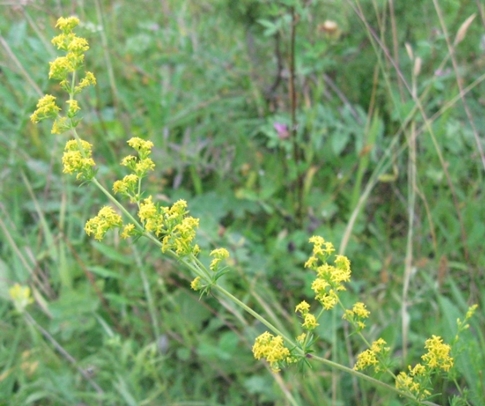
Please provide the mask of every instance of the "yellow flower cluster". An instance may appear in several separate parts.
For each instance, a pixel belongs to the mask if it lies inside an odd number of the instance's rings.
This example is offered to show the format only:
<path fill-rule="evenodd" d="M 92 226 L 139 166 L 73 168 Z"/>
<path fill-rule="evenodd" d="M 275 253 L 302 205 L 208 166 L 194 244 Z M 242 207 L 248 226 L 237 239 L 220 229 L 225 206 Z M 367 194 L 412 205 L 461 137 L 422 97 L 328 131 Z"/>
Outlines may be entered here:
<path fill-rule="evenodd" d="M 98 215 L 88 220 L 85 226 L 85 231 L 87 235 L 94 235 L 95 240 L 102 240 L 107 231 L 114 228 L 118 228 L 122 226 L 122 220 L 121 216 L 116 213 L 113 208 L 109 206 L 104 206 L 98 213 Z"/>
<path fill-rule="evenodd" d="M 306 301 L 302 301 L 296 306 L 295 311 L 296 312 L 300 312 L 303 317 L 304 320 L 302 324 L 302 327 L 310 331 L 313 330 L 319 325 L 315 316 L 310 313 L 309 312 L 310 306 Z"/>
<path fill-rule="evenodd" d="M 196 291 L 200 290 L 202 287 L 201 281 L 201 277 L 199 276 L 197 276 L 191 283 L 191 288 Z"/>
<path fill-rule="evenodd" d="M 68 174 L 77 173 L 76 179 L 80 180 L 89 180 L 93 178 L 95 174 L 94 167 L 95 163 L 92 157 L 92 145 L 86 141 L 76 139 L 67 141 L 62 159 L 63 165 L 63 172 Z"/>
<path fill-rule="evenodd" d="M 37 108 L 30 118 L 32 122 L 37 123 L 42 120 L 49 118 L 55 119 L 51 131 L 55 134 L 61 134 L 68 130 L 76 127 L 80 120 L 75 118 L 80 109 L 78 102 L 72 98 L 86 87 L 97 83 L 94 75 L 90 72 L 86 72 L 85 76 L 76 84 L 75 77 L 76 71 L 82 67 L 84 62 L 84 54 L 89 48 L 87 40 L 76 35 L 72 30 L 79 24 L 79 20 L 75 17 L 70 17 L 66 18 L 60 17 L 57 22 L 56 27 L 60 29 L 62 33 L 52 39 L 52 43 L 60 50 L 64 51 L 66 54 L 57 58 L 50 63 L 49 77 L 60 81 L 60 87 L 69 94 L 70 98 L 66 102 L 68 105 L 66 116 L 60 115 L 61 108 L 55 102 L 55 97 L 51 95 L 47 95 L 41 98 L 37 104 Z M 68 78 L 72 74 L 72 79 Z"/>
<path fill-rule="evenodd" d="M 199 223 L 199 219 L 188 216 L 187 203 L 183 199 L 176 202 L 170 207 L 162 207 L 154 205 L 151 195 L 140 203 L 138 215 L 146 231 L 153 232 L 156 236 L 161 238 L 162 244 L 162 253 L 172 249 L 177 254 L 182 256 L 192 254 L 197 255 L 199 251 L 199 247 L 193 243 Z"/>
<path fill-rule="evenodd" d="M 153 147 L 153 143 L 137 137 L 134 137 L 127 141 L 127 143 L 138 152 L 138 157 L 131 155 L 129 155 L 121 160 L 121 165 L 129 168 L 133 173 L 127 175 L 121 180 L 114 182 L 113 187 L 114 193 L 118 193 L 127 196 L 132 203 L 138 202 L 140 195 L 141 179 L 150 171 L 154 170 L 155 165 L 149 156 Z"/>
<path fill-rule="evenodd" d="M 37 108 L 34 112 L 30 117 L 33 123 L 37 123 L 43 119 L 52 118 L 56 118 L 58 114 L 61 109 L 57 106 L 55 102 L 56 98 L 51 95 L 46 95 L 39 99 L 37 104 Z"/>
<path fill-rule="evenodd" d="M 453 367 L 453 359 L 450 355 L 451 348 L 448 344 L 444 344 L 442 338 L 438 336 L 432 335 L 433 336 L 425 341 L 425 348 L 429 351 L 421 357 L 429 368 L 434 369 L 440 369 L 447 372 Z"/>
<path fill-rule="evenodd" d="M 312 255 L 304 266 L 313 270 L 317 273 L 317 277 L 312 284 L 312 289 L 315 293 L 316 300 L 319 301 L 326 310 L 332 309 L 338 302 L 338 297 L 337 292 L 345 289 L 343 283 L 350 281 L 351 270 L 350 269 L 350 262 L 347 257 L 338 254 L 335 259 L 335 265 L 329 265 L 327 261 L 329 257 L 335 250 L 333 246 L 330 242 L 326 242 L 322 237 L 316 236 L 310 238 L 310 242 L 314 244 Z"/>
<path fill-rule="evenodd" d="M 138 151 L 138 158 L 134 156 L 130 155 L 126 157 L 122 160 L 121 165 L 128 167 L 133 173 L 140 177 L 144 176 L 150 171 L 154 169 L 155 165 L 153 161 L 148 157 L 151 153 L 151 149 L 152 149 L 154 145 L 151 141 L 147 141 L 137 137 L 134 137 L 127 141 L 127 142 L 132 148 Z"/>
<path fill-rule="evenodd" d="M 224 248 L 219 248 L 212 251 L 211 250 L 210 256 L 213 257 L 213 258 L 210 265 L 210 269 L 215 272 L 218 270 L 221 262 L 229 257 L 229 252 Z"/>
<path fill-rule="evenodd" d="M 383 365 L 381 360 L 386 357 L 390 349 L 385 345 L 387 344 L 385 340 L 381 338 L 373 342 L 370 349 L 364 351 L 357 356 L 357 361 L 354 367 L 354 370 L 362 370 L 370 366 L 373 366 L 376 373 L 381 371 L 385 369 Z"/>
<path fill-rule="evenodd" d="M 68 75 L 77 71 L 83 66 L 84 60 L 84 54 L 89 48 L 88 42 L 85 38 L 79 37 L 73 32 L 74 28 L 79 24 L 79 19 L 75 17 L 70 17 L 66 18 L 60 17 L 57 22 L 56 27 L 60 29 L 62 33 L 51 40 L 52 44 L 66 53 L 65 56 L 58 57 L 54 61 L 50 62 L 49 78 L 57 79 L 61 81 L 61 87 L 71 93 L 70 85 L 68 79 Z M 84 78 L 82 79 L 74 93 L 78 93 L 85 87 L 96 83 L 94 76 L 91 72 L 87 72 Z"/>
<path fill-rule="evenodd" d="M 25 309 L 29 304 L 33 303 L 33 299 L 31 296 L 31 289 L 27 286 L 24 287 L 17 283 L 9 289 L 9 294 L 14 304 L 16 309 L 20 313 L 24 313 Z"/>
<path fill-rule="evenodd" d="M 427 379 L 429 374 L 425 366 L 418 364 L 414 368 L 408 367 L 409 373 L 404 372 L 400 372 L 397 376 L 395 381 L 395 385 L 397 389 L 407 392 L 409 392 L 415 396 L 418 401 L 426 398 L 432 394 L 425 388 Z"/>
<path fill-rule="evenodd" d="M 255 359 L 266 359 L 272 370 L 276 372 L 280 371 L 280 365 L 291 363 L 296 361 L 291 355 L 289 349 L 284 346 L 283 338 L 280 336 L 274 336 L 267 331 L 256 338 L 255 343 L 252 349 Z"/>
<path fill-rule="evenodd" d="M 354 303 L 353 309 L 346 309 L 343 318 L 353 324 L 357 329 L 358 332 L 365 328 L 364 320 L 369 317 L 370 313 L 366 308 L 365 304 L 361 302 Z"/>
<path fill-rule="evenodd" d="M 425 364 L 418 364 L 413 368 L 408 365 L 408 373 L 404 372 L 400 372 L 396 378 L 395 384 L 397 389 L 407 391 L 413 394 L 419 400 L 423 400 L 432 394 L 426 389 L 431 375 L 439 371 L 449 372 L 454 364 L 454 360 L 450 355 L 451 349 L 450 345 L 444 343 L 441 337 L 434 335 L 425 341 L 425 348 L 428 352 L 421 357 Z"/>

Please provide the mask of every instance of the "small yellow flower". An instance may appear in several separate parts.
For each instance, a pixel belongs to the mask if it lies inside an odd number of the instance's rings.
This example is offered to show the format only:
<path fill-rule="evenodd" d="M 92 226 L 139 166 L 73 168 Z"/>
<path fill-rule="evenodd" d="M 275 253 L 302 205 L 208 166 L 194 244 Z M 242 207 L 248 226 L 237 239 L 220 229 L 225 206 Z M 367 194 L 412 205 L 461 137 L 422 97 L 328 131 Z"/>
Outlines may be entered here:
<path fill-rule="evenodd" d="M 93 167 L 96 165 L 92 157 L 92 145 L 86 141 L 82 140 L 71 140 L 66 143 L 62 160 L 64 168 L 63 172 L 68 174 L 77 173 L 77 179 L 84 180 L 90 180 L 94 175 Z"/>
<path fill-rule="evenodd" d="M 66 102 L 69 106 L 67 115 L 71 118 L 75 116 L 80 109 L 80 107 L 77 101 L 73 99 L 71 100 L 67 100 Z"/>
<path fill-rule="evenodd" d="M 378 364 L 378 360 L 375 353 L 372 350 L 368 349 L 357 355 L 357 361 L 354 367 L 355 370 L 362 370 L 372 365 L 374 367 Z"/>
<path fill-rule="evenodd" d="M 316 319 L 315 316 L 309 313 L 304 316 L 304 322 L 302 323 L 302 327 L 308 330 L 312 330 L 316 328 L 319 324 L 318 324 Z"/>
<path fill-rule="evenodd" d="M 126 239 L 134 235 L 136 230 L 135 229 L 135 225 L 131 223 L 126 225 L 125 225 L 121 234 L 122 239 Z"/>
<path fill-rule="evenodd" d="M 87 235 L 94 235 L 95 240 L 102 240 L 107 231 L 111 229 L 121 227 L 122 225 L 122 220 L 121 216 L 116 213 L 113 208 L 109 206 L 104 206 L 98 213 L 98 215 L 87 221 L 85 227 L 85 231 Z"/>
<path fill-rule="evenodd" d="M 69 17 L 66 18 L 62 17 L 58 19 L 55 27 L 58 28 L 64 32 L 67 33 L 71 32 L 80 22 L 78 18 L 73 16 Z"/>
<path fill-rule="evenodd" d="M 312 283 L 311 288 L 315 293 L 316 294 L 322 294 L 326 292 L 327 287 L 329 287 L 329 283 L 325 280 L 321 278 L 316 278 Z"/>
<path fill-rule="evenodd" d="M 61 134 L 73 127 L 71 122 L 68 117 L 64 117 L 59 115 L 55 120 L 52 127 L 51 132 L 53 134 Z"/>
<path fill-rule="evenodd" d="M 370 366 L 373 366 L 376 373 L 382 370 L 383 368 L 378 358 L 378 354 L 384 356 L 389 352 L 389 347 L 385 347 L 386 343 L 382 338 L 380 338 L 371 344 L 371 348 L 364 351 L 357 356 L 357 361 L 354 367 L 355 370 L 362 370 Z"/>
<path fill-rule="evenodd" d="M 421 364 L 417 363 L 414 368 L 411 368 L 411 366 L 408 367 L 411 376 L 417 376 L 424 375 L 426 372 L 426 367 Z"/>
<path fill-rule="evenodd" d="M 474 314 L 479 305 L 475 304 L 471 306 L 470 306 L 466 314 L 465 319 L 466 320 L 470 319 Z"/>
<path fill-rule="evenodd" d="M 288 349 L 284 345 L 282 336 L 274 336 L 267 331 L 256 338 L 252 351 L 255 359 L 265 358 L 270 365 L 271 369 L 276 372 L 280 371 L 280 363 L 289 363 L 294 361 Z"/>
<path fill-rule="evenodd" d="M 169 218 L 179 217 L 185 215 L 187 212 L 187 203 L 184 199 L 180 199 L 174 203 L 168 210 L 167 213 Z"/>
<path fill-rule="evenodd" d="M 397 375 L 395 383 L 397 389 L 411 392 L 413 395 L 418 396 L 421 390 L 420 385 L 419 383 L 415 382 L 411 376 L 404 372 L 401 372 Z"/>
<path fill-rule="evenodd" d="M 89 50 L 89 46 L 88 41 L 84 38 L 79 37 L 75 36 L 68 45 L 68 51 L 73 53 L 80 54 L 85 52 Z"/>
<path fill-rule="evenodd" d="M 423 400 L 430 396 L 431 394 L 428 390 L 423 388 L 417 377 L 422 374 L 422 370 L 419 367 L 416 372 L 420 373 L 412 373 L 414 372 L 409 366 L 410 372 L 408 375 L 406 372 L 400 372 L 397 376 L 395 381 L 395 385 L 397 389 L 407 392 L 409 392 L 415 396 L 418 401 Z"/>
<path fill-rule="evenodd" d="M 320 302 L 320 303 L 323 307 L 325 310 L 329 310 L 333 309 L 338 302 L 338 296 L 334 290 L 333 289 L 326 293 L 320 293 L 315 296 L 315 299 Z"/>
<path fill-rule="evenodd" d="M 145 199 L 141 202 L 140 207 L 138 213 L 138 217 L 139 217 L 141 221 L 146 222 L 146 221 L 151 219 L 156 216 L 157 216 L 157 209 L 155 205 L 152 200 L 152 196 L 149 196 L 149 197 Z"/>
<path fill-rule="evenodd" d="M 380 338 L 376 340 L 371 344 L 371 349 L 374 353 L 378 354 L 389 351 L 389 347 L 385 347 L 387 343 L 386 342 L 384 339 Z"/>
<path fill-rule="evenodd" d="M 66 79 L 67 75 L 75 71 L 82 65 L 83 61 L 83 55 L 77 56 L 72 55 L 74 54 L 68 54 L 65 56 L 57 57 L 54 61 L 50 62 L 49 78 L 61 80 Z"/>
<path fill-rule="evenodd" d="M 86 72 L 84 77 L 74 89 L 74 93 L 76 94 L 82 91 L 85 87 L 92 86 L 96 85 L 96 79 L 93 73 L 91 72 Z"/>
<path fill-rule="evenodd" d="M 343 318 L 353 324 L 359 331 L 365 328 L 365 324 L 363 320 L 369 317 L 370 312 L 366 309 L 365 304 L 361 302 L 354 303 L 353 309 L 346 309 L 344 313 Z"/>
<path fill-rule="evenodd" d="M 453 367 L 454 361 L 450 355 L 451 347 L 448 345 L 443 343 L 443 341 L 441 337 L 433 335 L 430 339 L 427 339 L 425 343 L 425 348 L 429 351 L 421 357 L 430 368 L 437 368 L 447 372 Z"/>
<path fill-rule="evenodd" d="M 184 217 L 180 223 L 175 225 L 167 236 L 162 239 L 162 252 L 166 252 L 168 250 L 174 250 L 179 255 L 185 255 L 194 254 L 194 247 L 192 243 L 196 236 L 196 232 L 200 220 L 192 217 Z"/>
<path fill-rule="evenodd" d="M 210 254 L 211 257 L 213 257 L 213 260 L 211 261 L 210 268 L 213 272 L 217 271 L 221 262 L 229 257 L 229 252 L 224 248 L 220 248 L 213 250 Z"/>
<path fill-rule="evenodd" d="M 368 318 L 368 317 L 370 313 L 366 308 L 365 304 L 361 302 L 356 302 L 358 303 L 355 303 L 352 310 L 355 315 L 360 318 Z"/>
<path fill-rule="evenodd" d="M 336 255 L 335 262 L 335 263 L 339 269 L 340 269 L 345 272 L 343 273 L 349 273 L 350 275 L 350 260 L 346 257 L 342 255 Z"/>
<path fill-rule="evenodd" d="M 129 146 L 138 151 L 141 156 L 144 156 L 150 154 L 152 149 L 154 145 L 151 141 L 147 141 L 142 139 L 138 137 L 134 137 L 127 141 L 127 142 Z"/>
<path fill-rule="evenodd" d="M 16 309 L 20 313 L 24 313 L 25 309 L 29 304 L 33 303 L 33 299 L 31 296 L 31 292 L 30 287 L 26 286 L 24 287 L 17 283 L 9 289 L 9 294 L 14 304 Z"/>
<path fill-rule="evenodd" d="M 125 176 L 122 180 L 115 181 L 113 185 L 113 190 L 115 194 L 118 193 L 130 196 L 134 195 L 136 191 L 137 185 L 138 187 L 139 177 L 134 174 L 130 174 Z"/>
<path fill-rule="evenodd" d="M 333 246 L 330 242 L 326 242 L 322 237 L 318 236 L 313 236 L 308 241 L 314 245 L 312 255 L 309 259 L 305 264 L 305 267 L 313 269 L 317 266 L 318 260 L 325 261 L 335 250 Z"/>
<path fill-rule="evenodd" d="M 196 291 L 200 290 L 201 286 L 201 278 L 202 277 L 198 276 L 191 282 L 191 288 Z"/>
<path fill-rule="evenodd" d="M 153 171 L 155 167 L 155 165 L 153 161 L 149 158 L 145 158 L 138 161 L 135 166 L 134 169 L 135 174 L 136 174 L 141 177 L 145 176 L 149 171 Z"/>
<path fill-rule="evenodd" d="M 310 306 L 306 301 L 302 301 L 296 306 L 295 311 L 295 312 L 299 312 L 303 315 L 307 314 L 309 312 Z"/>
<path fill-rule="evenodd" d="M 55 102 L 56 98 L 53 96 L 48 94 L 39 99 L 37 104 L 37 108 L 34 112 L 30 117 L 32 122 L 36 123 L 47 118 L 56 118 L 61 108 L 57 106 Z"/>
<path fill-rule="evenodd" d="M 148 156 L 150 155 L 153 144 L 151 141 L 147 141 L 142 139 L 138 137 L 134 137 L 127 141 L 130 146 L 137 151 L 139 156 L 138 158 L 134 156 L 130 155 L 126 157 L 121 161 L 121 165 L 126 166 L 141 178 L 145 176 L 148 172 L 154 170 L 156 164 Z"/>
<path fill-rule="evenodd" d="M 300 335 L 296 337 L 296 341 L 301 344 L 303 344 L 305 340 L 307 335 L 306 333 L 304 333 L 300 334 Z"/>

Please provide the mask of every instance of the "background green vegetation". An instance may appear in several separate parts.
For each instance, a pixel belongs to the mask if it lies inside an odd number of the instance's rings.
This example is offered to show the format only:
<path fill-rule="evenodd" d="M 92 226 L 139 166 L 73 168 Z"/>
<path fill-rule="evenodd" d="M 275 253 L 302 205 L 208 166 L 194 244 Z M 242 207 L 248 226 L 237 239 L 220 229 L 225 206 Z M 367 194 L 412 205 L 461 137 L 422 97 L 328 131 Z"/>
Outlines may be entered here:
<path fill-rule="evenodd" d="M 9 405 L 163 405 L 326 405 L 401 405 L 400 398 L 319 366 L 301 373 L 294 368 L 275 375 L 251 356 L 252 341 L 264 328 L 230 303 L 221 303 L 211 297 L 199 301 L 198 294 L 190 290 L 188 276 L 143 240 L 133 245 L 111 234 L 101 244 L 86 237 L 82 226 L 107 200 L 94 187 L 80 186 L 61 172 L 60 160 L 65 139 L 50 134 L 50 123 L 35 126 L 28 120 L 39 97 L 47 91 L 60 96 L 60 89 L 47 79 L 48 62 L 57 56 L 50 42 L 58 16 L 78 15 L 84 25 L 77 31 L 91 42 L 85 63 L 99 83 L 82 101 L 83 119 L 78 131 L 93 144 L 100 177 L 108 187 L 124 174 L 118 163 L 128 152 L 126 141 L 134 135 L 154 141 L 157 168 L 146 184 L 149 192 L 167 203 L 185 197 L 193 215 L 201 219 L 198 244 L 207 249 L 222 246 L 231 250 L 233 271 L 222 279 L 230 290 L 285 330 L 300 332 L 293 310 L 298 301 L 311 299 L 311 275 L 302 267 L 311 250 L 307 238 L 316 233 L 331 241 L 352 260 L 353 280 L 344 300 L 362 299 L 370 309 L 369 338 L 384 337 L 399 360 L 396 370 L 419 361 L 425 339 L 433 334 L 452 340 L 456 318 L 463 317 L 469 303 L 480 304 L 470 330 L 461 339 L 463 349 L 457 367 L 457 381 L 470 389 L 470 404 L 482 405 L 485 398 L 484 281 L 484 124 L 485 11 L 480 1 L 449 1 L 319 0 L 301 2 L 295 40 L 297 140 L 278 136 L 273 123 L 291 124 L 289 89 L 291 42 L 291 1 L 237 0 L 85 1 L 49 1 L 1 5 L 0 34 L 0 404 Z M 318 353 L 350 366 L 363 346 L 354 341 L 340 317 L 329 314 L 320 321 Z M 37 303 L 29 308 L 38 329 L 14 313 L 6 291 L 15 281 L 32 286 Z M 450 383 L 434 382 L 440 405 L 455 393 Z M 462 42 L 452 45 L 466 18 L 477 13 Z M 325 20 L 337 22 L 337 32 L 329 32 Z M 61 352 L 46 337 L 55 338 Z M 63 350 L 76 360 L 72 365 Z"/>

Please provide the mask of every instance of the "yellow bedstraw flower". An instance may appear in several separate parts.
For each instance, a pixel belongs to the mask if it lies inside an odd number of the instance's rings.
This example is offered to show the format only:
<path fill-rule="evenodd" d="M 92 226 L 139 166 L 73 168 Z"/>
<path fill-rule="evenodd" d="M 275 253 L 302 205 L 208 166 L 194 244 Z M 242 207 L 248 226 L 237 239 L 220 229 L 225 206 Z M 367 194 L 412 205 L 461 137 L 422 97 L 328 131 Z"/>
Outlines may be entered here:
<path fill-rule="evenodd" d="M 69 106 L 67 114 L 68 117 L 71 118 L 75 116 L 80 109 L 80 107 L 77 101 L 75 100 L 67 100 L 66 102 Z"/>
<path fill-rule="evenodd" d="M 365 308 L 365 304 L 361 302 L 354 303 L 353 309 L 346 309 L 343 318 L 353 324 L 359 331 L 365 328 L 365 324 L 363 320 L 369 317 L 370 312 Z"/>
<path fill-rule="evenodd" d="M 136 234 L 135 225 L 131 223 L 126 225 L 125 225 L 121 234 L 121 238 L 126 239 Z"/>
<path fill-rule="evenodd" d="M 360 302 L 356 302 L 358 303 L 355 303 L 352 309 L 353 312 L 357 317 L 362 318 L 368 318 L 368 317 L 370 313 L 366 308 L 364 303 Z"/>
<path fill-rule="evenodd" d="M 191 245 L 196 236 L 196 232 L 200 220 L 192 217 L 185 217 L 180 224 L 176 225 L 162 241 L 162 252 L 166 252 L 168 250 L 174 250 L 179 255 L 185 256 L 184 255 L 195 254 L 199 251 L 199 247 L 196 245 Z"/>
<path fill-rule="evenodd" d="M 55 27 L 60 29 L 61 30 L 65 33 L 69 33 L 70 32 L 78 25 L 79 25 L 80 21 L 77 17 L 71 16 L 71 17 L 64 18 L 66 17 L 61 17 L 58 19 Z"/>
<path fill-rule="evenodd" d="M 73 127 L 72 121 L 67 117 L 61 116 L 59 114 L 55 120 L 52 127 L 51 133 L 54 134 L 62 134 Z"/>
<path fill-rule="evenodd" d="M 191 282 L 191 288 L 196 291 L 200 290 L 201 286 L 201 278 L 202 277 L 198 276 Z"/>
<path fill-rule="evenodd" d="M 437 368 L 447 372 L 452 368 L 454 363 L 453 358 L 449 354 L 452 348 L 448 345 L 443 343 L 443 341 L 441 337 L 433 335 L 432 338 L 427 339 L 425 343 L 425 348 L 429 351 L 421 357 L 430 368 Z"/>
<path fill-rule="evenodd" d="M 91 72 L 86 72 L 84 77 L 74 89 L 74 94 L 77 94 L 82 91 L 85 87 L 92 86 L 96 85 L 96 79 L 93 73 Z"/>
<path fill-rule="evenodd" d="M 26 286 L 24 287 L 17 283 L 9 289 L 9 294 L 14 304 L 16 309 L 20 313 L 24 313 L 25 309 L 29 304 L 33 303 L 33 299 L 31 296 L 31 292 L 30 287 Z"/>
<path fill-rule="evenodd" d="M 280 371 L 280 363 L 290 363 L 294 361 L 291 356 L 290 352 L 284 345 L 282 336 L 274 336 L 268 332 L 266 332 L 255 338 L 255 343 L 252 349 L 255 359 L 265 358 L 270 365 L 271 369 L 276 372 Z"/>
<path fill-rule="evenodd" d="M 210 265 L 210 269 L 215 272 L 217 271 L 221 262 L 229 257 L 229 252 L 224 248 L 217 248 L 219 249 L 214 249 L 210 254 L 211 258 L 212 256 L 213 258 Z"/>
<path fill-rule="evenodd" d="M 53 96 L 48 94 L 39 99 L 37 104 L 37 108 L 34 112 L 30 117 L 30 118 L 33 123 L 37 123 L 42 120 L 49 118 L 55 118 L 58 114 L 61 109 L 55 102 L 56 98 Z"/>
<path fill-rule="evenodd" d="M 354 367 L 355 370 L 362 370 L 372 365 L 374 366 L 378 364 L 378 360 L 375 353 L 372 350 L 368 349 L 360 353 L 357 357 L 357 361 Z"/>
<path fill-rule="evenodd" d="M 139 207 L 138 216 L 145 227 L 146 231 L 155 233 L 157 236 L 161 233 L 164 221 L 163 215 L 159 211 L 155 205 L 152 200 L 152 196 L 150 196 L 141 202 Z"/>
<path fill-rule="evenodd" d="M 66 143 L 62 160 L 64 168 L 63 167 L 63 172 L 68 174 L 77 173 L 77 180 L 88 180 L 94 176 L 94 172 L 93 168 L 96 164 L 92 158 L 92 145 L 86 141 L 82 140 L 71 140 Z"/>
<path fill-rule="evenodd" d="M 304 322 L 302 323 L 302 327 L 308 330 L 313 330 L 319 325 L 314 315 L 313 315 L 309 313 L 304 316 Z"/>
<path fill-rule="evenodd" d="M 400 372 L 396 377 L 395 384 L 396 388 L 402 391 L 409 392 L 415 396 L 418 401 L 427 398 L 431 393 L 427 390 L 422 387 L 421 383 L 417 382 L 412 376 L 404 372 Z"/>
<path fill-rule="evenodd" d="M 313 269 L 317 264 L 319 260 L 323 262 L 335 251 L 333 244 L 329 242 L 325 242 L 323 238 L 319 236 L 314 236 L 309 239 L 309 242 L 314 244 L 312 255 L 309 259 L 305 264 L 305 268 L 309 268 Z"/>
<path fill-rule="evenodd" d="M 330 289 L 327 294 L 325 291 L 320 291 L 316 290 L 313 287 L 319 284 L 312 284 L 312 289 L 314 289 L 315 291 L 316 295 L 315 294 L 315 299 L 320 303 L 325 310 L 329 310 L 333 309 L 338 302 L 338 296 L 336 292 L 332 289 Z M 318 280 L 314 281 L 315 282 Z"/>
<path fill-rule="evenodd" d="M 385 356 L 389 350 L 389 347 L 385 347 L 386 343 L 382 338 L 380 338 L 371 344 L 371 348 L 364 351 L 357 356 L 357 361 L 354 367 L 355 370 L 362 370 L 370 366 L 373 366 L 376 373 L 382 371 L 383 369 L 377 355 Z"/>
<path fill-rule="evenodd" d="M 310 306 L 306 301 L 301 301 L 295 308 L 295 312 L 299 312 L 303 315 L 307 314 L 309 312 Z"/>
<path fill-rule="evenodd" d="M 134 194 L 138 185 L 139 177 L 134 174 L 130 174 L 125 176 L 122 180 L 115 181 L 113 185 L 113 190 L 115 194 L 118 193 L 130 196 Z"/>
<path fill-rule="evenodd" d="M 427 377 L 428 371 L 426 367 L 418 363 L 414 368 L 408 366 L 409 373 L 404 372 L 400 372 L 397 376 L 395 382 L 396 388 L 400 390 L 409 392 L 416 396 L 417 400 L 423 400 L 431 395 L 430 391 L 424 388 L 422 384 L 426 385 L 427 380 L 428 381 L 429 377 Z"/>
<path fill-rule="evenodd" d="M 152 149 L 154 145 L 151 141 L 147 141 L 142 139 L 138 137 L 134 137 L 127 141 L 127 142 L 131 147 L 137 151 L 139 156 L 137 157 L 130 155 L 126 157 L 121 161 L 121 165 L 128 167 L 131 170 L 138 176 L 141 178 L 145 176 L 148 172 L 154 170 L 155 166 L 154 162 L 148 157 L 151 153 L 151 149 Z"/>
<path fill-rule="evenodd" d="M 147 141 L 142 139 L 138 137 L 134 137 L 127 141 L 127 142 L 129 146 L 138 151 L 138 152 L 142 158 L 143 158 L 150 154 L 152 149 L 154 145 L 151 141 Z"/>
<path fill-rule="evenodd" d="M 94 235 L 95 240 L 102 240 L 107 231 L 114 228 L 121 227 L 122 225 L 122 220 L 121 216 L 116 213 L 113 208 L 109 206 L 104 206 L 98 213 L 98 215 L 87 221 L 85 227 L 85 231 L 87 235 Z"/>

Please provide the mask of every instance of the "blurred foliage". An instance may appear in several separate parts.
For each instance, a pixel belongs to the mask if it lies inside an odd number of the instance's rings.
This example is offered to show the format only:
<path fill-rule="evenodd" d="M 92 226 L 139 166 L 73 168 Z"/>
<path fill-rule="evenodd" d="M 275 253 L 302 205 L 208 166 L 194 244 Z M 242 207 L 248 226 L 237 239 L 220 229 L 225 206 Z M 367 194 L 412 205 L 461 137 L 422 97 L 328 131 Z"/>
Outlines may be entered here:
<path fill-rule="evenodd" d="M 126 140 L 135 135 L 154 141 L 157 169 L 146 185 L 162 202 L 186 198 L 193 215 L 201 218 L 199 242 L 202 248 L 226 247 L 231 251 L 233 271 L 222 279 L 237 295 L 276 322 L 298 331 L 293 305 L 311 296 L 311 277 L 303 269 L 310 235 L 319 234 L 338 245 L 352 260 L 354 274 L 348 301 L 363 298 L 373 315 L 372 335 L 385 337 L 397 355 L 403 352 L 402 306 L 409 317 L 407 355 L 402 364 L 417 363 L 425 338 L 438 333 L 451 341 L 454 323 L 472 302 L 484 307 L 485 221 L 483 167 L 473 128 L 483 129 L 484 25 L 475 2 L 440 1 L 438 11 L 434 2 L 291 0 L 181 0 L 142 1 L 138 8 L 128 1 L 87 3 L 48 1 L 2 5 L 0 81 L 0 231 L 0 405 L 126 404 L 131 405 L 187 404 L 290 405 L 286 392 L 300 405 L 334 404 L 399 405 L 402 400 L 331 371 L 286 371 L 276 378 L 251 356 L 250 346 L 263 327 L 231 305 L 211 298 L 200 300 L 177 264 L 169 262 L 142 241 L 134 246 L 113 235 L 98 244 L 86 238 L 83 225 L 106 200 L 90 186 L 79 186 L 61 173 L 60 156 L 65 140 L 50 134 L 48 125 L 35 126 L 28 120 L 41 93 L 60 91 L 47 79 L 48 63 L 56 54 L 50 42 L 57 17 L 75 14 L 84 22 L 80 33 L 91 42 L 86 62 L 99 83 L 83 101 L 82 136 L 94 144 L 100 178 L 108 185 L 123 174 L 118 162 L 127 152 Z M 481 311 L 464 340 L 456 379 L 470 390 L 470 404 L 480 405 L 484 394 L 484 317 Z M 349 366 L 360 348 L 349 345 L 345 323 L 331 314 L 320 321 L 321 353 Z M 28 283 L 34 291 L 37 304 L 31 307 L 31 317 L 77 361 L 74 367 L 40 330 L 14 314 L 6 292 L 14 282 Z M 297 100 L 295 142 L 302 152 L 301 162 L 293 161 L 293 141 L 274 124 L 292 126 L 289 81 L 291 6 L 297 14 L 295 58 Z M 409 140 L 416 131 L 416 204 L 410 207 Z M 479 13 L 453 54 L 458 71 L 453 69 L 446 37 L 452 41 L 465 20 L 474 13 Z M 409 210 L 414 211 L 412 273 L 404 273 Z M 411 95 L 413 65 L 405 45 L 422 61 L 416 85 L 422 111 Z M 299 178 L 303 184 L 303 222 L 297 221 L 295 186 Z M 465 99 L 473 121 L 458 98 L 460 80 L 465 87 L 477 80 Z M 436 383 L 445 405 L 454 393 Z M 98 392 L 79 371 L 83 370 L 102 389 Z M 409 283 L 409 293 L 403 298 L 403 283 Z"/>

